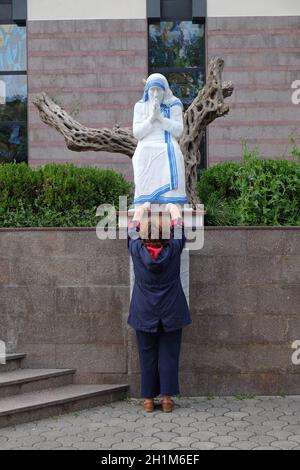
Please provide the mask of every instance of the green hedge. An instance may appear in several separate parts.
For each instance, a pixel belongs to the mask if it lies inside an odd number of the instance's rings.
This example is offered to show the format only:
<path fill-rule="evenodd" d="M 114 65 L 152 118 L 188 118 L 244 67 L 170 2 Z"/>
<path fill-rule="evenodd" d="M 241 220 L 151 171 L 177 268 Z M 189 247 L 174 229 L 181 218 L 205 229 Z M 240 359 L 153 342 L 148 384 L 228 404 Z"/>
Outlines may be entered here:
<path fill-rule="evenodd" d="M 62 164 L 51 163 L 43 167 L 31 168 L 25 163 L 13 163 L 0 164 L 0 227 L 85 226 L 95 227 L 101 218 L 95 214 L 99 204 L 113 204 L 118 210 L 119 204 L 119 196 L 124 195 L 128 196 L 128 206 L 133 202 L 133 183 L 127 182 L 121 174 L 109 169 L 102 169 L 91 167 L 78 167 L 72 163 Z M 295 160 L 273 160 L 261 158 L 257 149 L 250 150 L 245 146 L 241 162 L 227 162 L 214 165 L 201 172 L 197 185 L 200 199 L 206 209 L 205 225 L 300 225 L 300 151 L 293 140 L 292 154 Z"/>
<path fill-rule="evenodd" d="M 198 193 L 201 201 L 204 205 L 206 210 L 205 225 L 269 225 L 273 226 L 294 225 L 300 225 L 300 152 L 293 140 L 292 155 L 296 158 L 292 160 L 277 159 L 277 160 L 261 158 L 258 149 L 251 150 L 245 145 L 241 162 L 228 162 L 216 164 L 201 172 L 198 182 Z"/>
<path fill-rule="evenodd" d="M 119 195 L 128 195 L 128 204 L 132 203 L 133 185 L 125 180 L 121 174 L 109 169 L 100 169 L 92 167 L 77 167 L 73 163 L 59 164 L 50 163 L 43 167 L 31 168 L 25 162 L 19 163 L 0 164 L 0 227 L 65 226 L 96 226 L 100 219 L 96 214 L 96 209 L 100 204 L 109 203 L 119 207 Z"/>

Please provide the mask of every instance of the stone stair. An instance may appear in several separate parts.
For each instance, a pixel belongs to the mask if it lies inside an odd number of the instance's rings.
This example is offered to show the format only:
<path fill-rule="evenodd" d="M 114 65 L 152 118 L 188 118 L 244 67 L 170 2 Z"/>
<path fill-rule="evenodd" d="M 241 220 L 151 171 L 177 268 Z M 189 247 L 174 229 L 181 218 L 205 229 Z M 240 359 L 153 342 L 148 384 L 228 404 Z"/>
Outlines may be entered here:
<path fill-rule="evenodd" d="M 6 355 L 6 364 L 0 364 L 0 428 L 7 426 L 31 421 L 89 408 L 101 405 L 126 398 L 129 387 L 129 384 L 110 384 L 82 385 L 73 383 L 76 369 L 40 369 L 22 368 L 22 361 L 27 354 L 16 353 Z"/>

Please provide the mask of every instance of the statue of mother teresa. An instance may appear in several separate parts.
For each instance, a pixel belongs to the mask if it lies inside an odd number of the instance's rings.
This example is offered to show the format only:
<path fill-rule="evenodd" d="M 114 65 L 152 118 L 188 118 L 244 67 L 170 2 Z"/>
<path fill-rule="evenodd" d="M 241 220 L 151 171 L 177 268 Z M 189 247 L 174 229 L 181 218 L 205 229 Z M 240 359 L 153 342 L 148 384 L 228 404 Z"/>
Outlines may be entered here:
<path fill-rule="evenodd" d="M 146 82 L 142 99 L 135 104 L 133 123 L 133 135 L 139 141 L 132 159 L 134 175 L 135 193 L 133 204 L 156 203 L 177 203 L 182 204 L 188 202 L 185 186 L 185 169 L 184 158 L 178 142 L 183 132 L 183 106 L 181 101 L 173 95 L 166 78 L 162 74 L 154 73 L 149 76 Z"/>

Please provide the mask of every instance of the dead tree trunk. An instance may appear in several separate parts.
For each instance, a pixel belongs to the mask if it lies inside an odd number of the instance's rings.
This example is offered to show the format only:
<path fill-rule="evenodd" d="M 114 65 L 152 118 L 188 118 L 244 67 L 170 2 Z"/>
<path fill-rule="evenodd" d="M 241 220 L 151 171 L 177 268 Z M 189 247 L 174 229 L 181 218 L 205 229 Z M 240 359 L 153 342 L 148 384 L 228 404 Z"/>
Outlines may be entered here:
<path fill-rule="evenodd" d="M 233 86 L 231 82 L 222 82 L 221 77 L 224 65 L 223 59 L 214 57 L 209 61 L 207 82 L 184 114 L 184 132 L 180 140 L 180 146 L 185 159 L 186 175 L 186 188 L 189 201 L 193 206 L 200 202 L 196 191 L 197 175 L 197 167 L 200 161 L 200 146 L 205 128 L 215 119 L 225 115 L 229 112 L 229 107 L 224 104 L 224 99 L 232 94 Z M 96 129 L 83 126 L 52 100 L 45 92 L 40 92 L 32 101 L 39 113 L 41 120 L 46 124 L 54 128 L 63 135 L 67 148 L 73 151 L 104 151 L 124 154 L 131 158 L 134 153 L 137 143 L 130 128 L 123 128 L 116 126 L 111 129 Z"/>

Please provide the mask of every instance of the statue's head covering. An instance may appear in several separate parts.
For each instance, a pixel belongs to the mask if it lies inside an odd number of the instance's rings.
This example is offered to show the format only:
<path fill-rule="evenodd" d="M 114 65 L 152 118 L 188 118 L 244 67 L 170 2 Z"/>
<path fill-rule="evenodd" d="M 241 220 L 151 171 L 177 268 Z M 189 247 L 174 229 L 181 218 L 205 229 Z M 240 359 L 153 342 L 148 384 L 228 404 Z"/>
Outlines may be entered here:
<path fill-rule="evenodd" d="M 154 73 L 149 76 L 146 82 L 144 89 L 143 98 L 139 102 L 145 102 L 149 101 L 149 89 L 152 87 L 161 87 L 164 92 L 162 104 L 168 106 L 172 105 L 177 104 L 181 105 L 183 109 L 183 105 L 180 99 L 175 97 L 173 93 L 165 76 L 159 73 Z"/>

